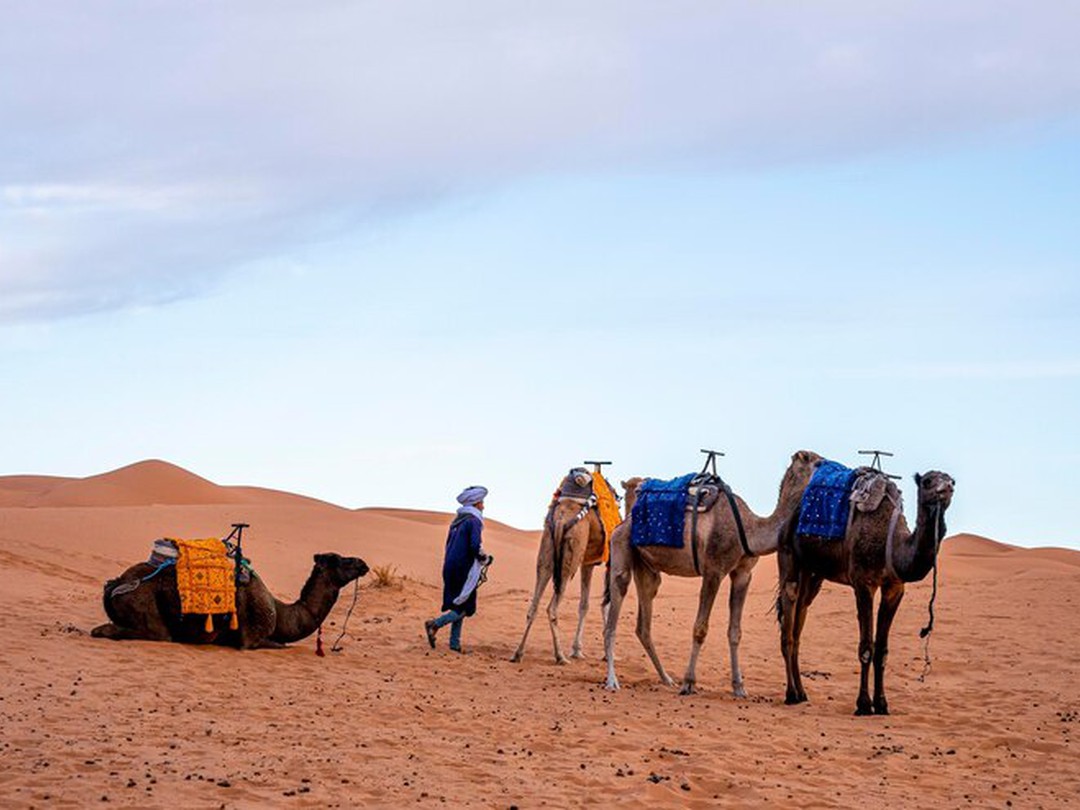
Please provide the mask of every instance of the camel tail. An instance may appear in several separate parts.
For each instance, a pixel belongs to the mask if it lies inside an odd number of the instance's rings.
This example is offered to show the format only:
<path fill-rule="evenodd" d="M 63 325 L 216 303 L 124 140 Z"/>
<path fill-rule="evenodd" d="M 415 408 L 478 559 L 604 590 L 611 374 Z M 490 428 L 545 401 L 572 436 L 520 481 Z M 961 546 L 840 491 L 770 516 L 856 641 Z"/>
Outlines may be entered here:
<path fill-rule="evenodd" d="M 121 578 L 108 580 L 105 584 L 103 590 L 103 606 L 106 614 L 110 620 L 115 624 L 120 624 L 119 617 L 114 608 L 112 596 L 113 592 L 123 581 Z"/>
<path fill-rule="evenodd" d="M 564 546 L 565 530 L 562 522 L 557 522 L 553 519 L 550 525 L 553 545 L 553 585 L 556 597 L 560 597 L 563 589 L 563 564 L 565 552 Z"/>

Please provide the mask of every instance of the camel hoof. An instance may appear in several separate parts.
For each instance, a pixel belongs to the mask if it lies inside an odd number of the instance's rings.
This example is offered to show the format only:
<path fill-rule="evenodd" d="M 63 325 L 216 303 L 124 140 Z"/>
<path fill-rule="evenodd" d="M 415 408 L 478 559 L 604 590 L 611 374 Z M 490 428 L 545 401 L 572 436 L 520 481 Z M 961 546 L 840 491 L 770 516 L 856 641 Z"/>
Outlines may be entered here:
<path fill-rule="evenodd" d="M 785 705 L 796 705 L 805 702 L 808 700 L 805 694 L 801 695 L 788 693 L 785 698 Z"/>
<path fill-rule="evenodd" d="M 571 654 L 571 659 L 581 660 L 586 658 L 585 654 L 580 650 L 574 650 Z"/>
<path fill-rule="evenodd" d="M 680 690 L 680 695 L 687 696 L 695 694 L 696 690 L 695 686 L 692 682 L 688 682 L 683 684 Z"/>
<path fill-rule="evenodd" d="M 733 697 L 742 699 L 748 697 L 747 693 L 744 687 L 741 684 L 733 687 Z"/>
<path fill-rule="evenodd" d="M 889 711 L 887 703 L 884 701 L 879 702 L 874 704 L 874 713 L 878 715 L 889 715 Z"/>
<path fill-rule="evenodd" d="M 523 657 L 523 653 L 520 651 L 514 653 L 512 657 L 509 659 L 511 663 L 520 663 Z"/>
<path fill-rule="evenodd" d="M 561 655 L 556 658 L 556 665 L 567 665 L 570 661 L 563 655 Z"/>
<path fill-rule="evenodd" d="M 609 691 L 615 692 L 620 690 L 620 685 L 617 679 L 610 679 L 605 684 L 605 688 Z"/>
<path fill-rule="evenodd" d="M 872 707 L 866 706 L 858 706 L 853 714 L 856 716 L 869 716 L 873 714 Z"/>

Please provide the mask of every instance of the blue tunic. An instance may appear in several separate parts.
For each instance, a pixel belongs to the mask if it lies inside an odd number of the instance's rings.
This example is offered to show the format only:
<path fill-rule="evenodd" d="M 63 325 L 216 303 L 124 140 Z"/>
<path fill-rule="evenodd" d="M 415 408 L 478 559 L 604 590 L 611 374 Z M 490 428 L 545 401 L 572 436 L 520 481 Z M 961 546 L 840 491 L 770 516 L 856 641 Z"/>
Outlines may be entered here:
<path fill-rule="evenodd" d="M 472 515 L 460 515 L 451 524 L 446 543 L 443 571 L 444 588 L 442 610 L 454 610 L 466 616 L 473 616 L 476 611 L 477 593 L 475 589 L 463 604 L 455 605 L 453 600 L 461 593 L 473 564 L 481 555 L 481 543 L 482 521 Z"/>

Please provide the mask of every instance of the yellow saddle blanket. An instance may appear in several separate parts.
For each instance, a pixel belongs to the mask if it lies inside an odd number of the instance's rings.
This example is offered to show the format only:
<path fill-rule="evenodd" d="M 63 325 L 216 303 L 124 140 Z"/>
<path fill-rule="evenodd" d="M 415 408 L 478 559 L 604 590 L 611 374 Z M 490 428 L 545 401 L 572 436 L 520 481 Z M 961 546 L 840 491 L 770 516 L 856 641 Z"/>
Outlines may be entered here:
<path fill-rule="evenodd" d="M 213 632 L 213 615 L 230 614 L 230 629 L 237 629 L 235 569 L 234 561 L 227 556 L 227 550 L 223 541 L 217 538 L 186 540 L 172 538 L 177 545 L 179 553 L 176 565 L 177 586 L 181 602 L 181 611 L 185 614 L 207 614 L 205 630 Z"/>
<path fill-rule="evenodd" d="M 622 518 L 612 489 L 600 472 L 592 472 L 593 480 L 593 493 L 597 499 L 597 507 L 604 530 L 604 544 L 601 556 L 595 559 L 586 559 L 584 563 L 589 564 L 595 562 L 607 563 L 610 553 L 610 541 L 613 531 L 621 522 Z"/>

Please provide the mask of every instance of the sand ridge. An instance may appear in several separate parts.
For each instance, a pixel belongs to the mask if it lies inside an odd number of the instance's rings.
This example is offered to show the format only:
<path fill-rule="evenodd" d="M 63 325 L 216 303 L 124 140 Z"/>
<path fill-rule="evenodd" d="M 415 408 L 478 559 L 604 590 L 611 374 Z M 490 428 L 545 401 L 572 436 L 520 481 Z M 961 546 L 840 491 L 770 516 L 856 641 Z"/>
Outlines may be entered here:
<path fill-rule="evenodd" d="M 704 806 L 1065 807 L 1080 793 L 1076 735 L 1080 716 L 1080 657 L 1075 644 L 1080 598 L 1080 554 L 1064 549 L 1021 549 L 967 534 L 944 541 L 929 675 L 917 631 L 925 622 L 930 580 L 910 586 L 894 627 L 889 665 L 891 717 L 852 718 L 857 682 L 855 604 L 849 590 L 828 583 L 810 613 L 802 653 L 809 704 L 783 706 L 783 668 L 774 616 L 775 557 L 758 562 L 744 618 L 742 653 L 749 700 L 730 697 L 726 639 L 727 599 L 718 599 L 698 670 L 701 692 L 686 699 L 659 684 L 633 633 L 633 588 L 617 635 L 622 692 L 603 691 L 598 586 L 586 627 L 586 660 L 555 666 L 545 619 L 538 617 L 522 664 L 509 664 L 532 589 L 538 534 L 488 521 L 484 544 L 498 558 L 464 638 L 468 656 L 427 649 L 420 626 L 438 608 L 441 558 L 449 514 L 397 509 L 350 510 L 288 493 L 218 485 L 165 462 L 145 462 L 86 479 L 39 476 L 0 476 L 0 667 L 0 793 L 5 807 L 119 805 L 200 807 L 471 805 L 489 807 L 602 804 Z M 236 519 L 251 523 L 244 547 L 279 598 L 295 599 L 318 551 L 354 554 L 403 576 L 393 588 L 360 587 L 341 652 L 316 658 L 313 637 L 283 650 L 253 652 L 91 639 L 87 631 L 103 620 L 101 584 L 147 554 L 157 536 L 222 536 Z M 655 633 L 659 653 L 674 676 L 686 665 L 698 581 L 665 579 L 656 602 Z M 349 586 L 324 628 L 327 647 L 338 636 L 355 593 Z M 578 611 L 575 579 L 560 614 L 564 645 L 569 643 Z"/>

